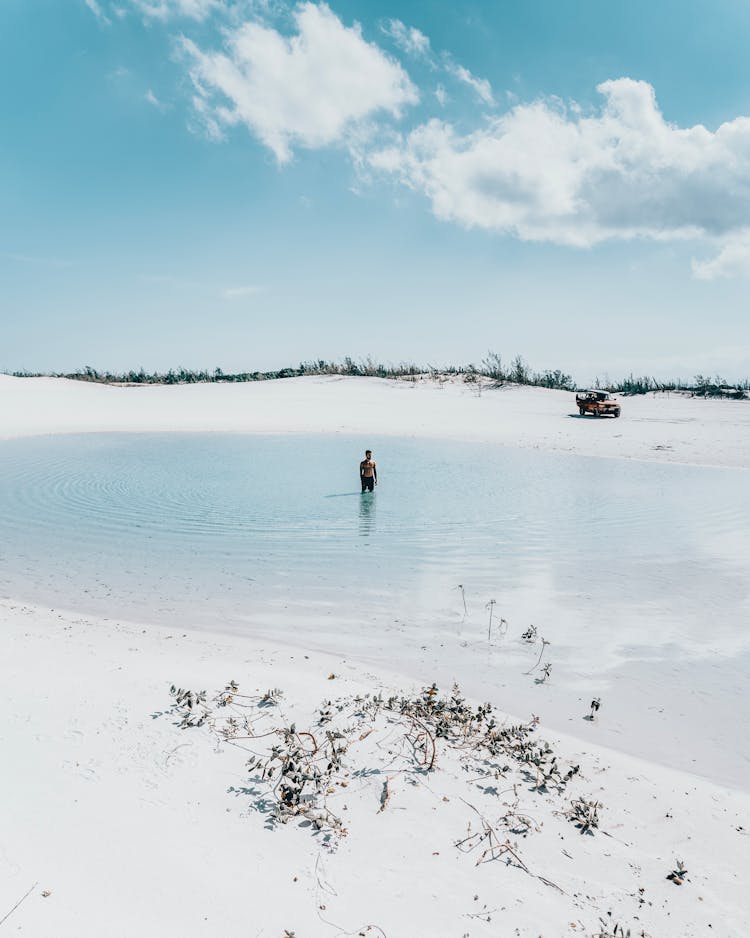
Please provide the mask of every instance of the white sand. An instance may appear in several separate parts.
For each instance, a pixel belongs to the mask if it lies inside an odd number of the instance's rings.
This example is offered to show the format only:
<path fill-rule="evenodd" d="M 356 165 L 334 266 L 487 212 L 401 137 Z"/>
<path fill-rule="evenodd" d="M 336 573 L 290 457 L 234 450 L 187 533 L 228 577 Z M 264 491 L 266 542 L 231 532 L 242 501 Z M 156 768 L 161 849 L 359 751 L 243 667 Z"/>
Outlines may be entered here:
<path fill-rule="evenodd" d="M 323 698 L 383 688 L 418 691 L 434 674 L 395 674 L 324 654 L 240 638 L 94 620 L 5 601 L 0 604 L 2 803 L 6 808 L 0 828 L 0 928 L 34 938 L 246 935 L 273 938 L 367 934 L 393 938 L 597 935 L 600 917 L 656 938 L 714 935 L 741 938 L 750 930 L 750 908 L 742 880 L 750 859 L 750 785 L 733 790 L 696 775 L 665 769 L 636 756 L 653 753 L 648 720 L 625 721 L 626 702 L 608 699 L 594 724 L 570 712 L 572 738 L 546 732 L 549 711 L 568 698 L 539 695 L 540 732 L 566 760 L 582 765 L 569 794 L 591 796 L 605 804 L 600 832 L 584 837 L 562 816 L 560 798 L 496 783 L 497 794 L 481 789 L 454 752 L 441 752 L 435 771 L 423 776 L 393 771 L 393 794 L 386 811 L 378 812 L 383 775 L 357 776 L 334 798 L 347 818 L 348 835 L 333 852 L 295 823 L 269 832 L 244 764 L 248 752 L 221 744 L 205 729 L 179 730 L 168 712 L 170 683 L 217 691 L 232 677 L 249 693 L 277 685 L 285 691 L 281 715 L 303 727 Z M 621 420 L 577 419 L 569 394 L 528 389 L 486 390 L 362 379 L 295 379 L 257 384 L 145 388 L 112 388 L 56 380 L 0 378 L 0 436 L 115 430 L 194 430 L 373 433 L 498 442 L 589 455 L 725 466 L 748 466 L 750 407 L 742 403 L 698 401 L 666 396 L 626 399 Z M 509 834 L 530 872 L 499 862 L 480 864 L 454 847 L 476 816 L 466 801 L 495 821 L 515 798 L 541 829 L 525 837 Z M 696 772 L 712 777 L 712 721 L 720 720 L 718 684 L 698 689 L 710 712 L 690 723 Z M 687 862 L 689 880 L 677 887 L 665 878 L 679 856 Z M 367 751 L 368 767 L 383 773 L 389 741 Z M 748 764 L 746 739 L 740 732 L 730 764 Z M 520 698 L 507 703 L 499 689 L 493 703 L 513 710 Z M 34 883 L 37 887 L 3 923 L 3 918 Z M 615 752 L 618 733 L 630 755 Z M 670 697 L 664 706 L 679 710 L 683 703 Z M 448 675 L 450 661 L 434 669 Z M 559 892 L 532 873 L 558 884 Z"/>
<path fill-rule="evenodd" d="M 497 861 L 476 866 L 480 851 L 464 855 L 454 846 L 478 820 L 470 804 L 495 823 L 516 799 L 511 780 L 472 782 L 456 755 L 441 751 L 434 772 L 411 776 L 386 753 L 394 738 L 383 734 L 362 758 L 378 774 L 355 777 L 329 801 L 346 820 L 349 833 L 333 852 L 294 822 L 270 832 L 264 815 L 253 807 L 264 793 L 248 778 L 246 750 L 217 744 L 206 729 L 178 730 L 168 712 L 170 682 L 217 691 L 234 678 L 246 694 L 282 687 L 281 720 L 304 727 L 321 699 L 382 689 L 420 690 L 420 685 L 397 675 L 371 675 L 356 664 L 324 655 L 258 646 L 250 641 L 94 622 L 5 603 L 0 608 L 3 621 L 2 749 L 1 800 L 5 808 L 0 846 L 0 918 L 35 881 L 39 885 L 6 923 L 8 933 L 59 938 L 241 935 L 283 938 L 286 929 L 310 938 L 351 934 L 402 936 L 529 936 L 595 935 L 600 916 L 655 937 L 746 936 L 750 918 L 743 880 L 750 860 L 749 796 L 578 741 L 539 731 L 566 760 L 582 766 L 570 792 L 603 801 L 601 831 L 586 837 L 559 813 L 563 800 L 517 785 L 518 810 L 530 814 L 541 829 L 526 836 L 507 834 L 530 873 Z M 689 881 L 679 887 L 666 880 L 677 856 L 687 862 Z M 389 778 L 392 794 L 386 810 L 379 812 L 383 779 Z M 534 877 L 552 880 L 562 892 Z"/>
<path fill-rule="evenodd" d="M 572 393 L 532 388 L 508 387 L 493 390 L 460 383 L 425 380 L 414 383 L 367 378 L 311 377 L 252 383 L 137 387 L 117 387 L 47 378 L 20 379 L 0 375 L 0 437 L 113 430 L 132 431 L 231 431 L 261 433 L 334 433 L 409 436 L 490 442 L 574 454 L 717 466 L 750 467 L 750 402 L 706 401 L 673 393 L 622 399 L 623 415 L 618 419 L 579 418 Z"/>

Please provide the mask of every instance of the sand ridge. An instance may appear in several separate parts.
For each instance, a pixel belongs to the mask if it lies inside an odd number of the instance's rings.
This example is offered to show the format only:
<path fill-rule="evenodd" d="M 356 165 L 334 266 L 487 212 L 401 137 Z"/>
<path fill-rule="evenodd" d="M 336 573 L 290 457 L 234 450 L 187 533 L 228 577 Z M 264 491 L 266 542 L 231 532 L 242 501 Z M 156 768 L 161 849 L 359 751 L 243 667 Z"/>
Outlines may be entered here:
<path fill-rule="evenodd" d="M 564 453 L 695 465 L 750 468 L 750 402 L 699 399 L 672 392 L 622 398 L 622 418 L 579 418 L 573 393 L 528 387 L 469 384 L 454 380 L 418 380 L 414 382 L 362 377 L 303 377 L 249 383 L 122 387 L 52 378 L 2 378 L 0 385 L 0 438 L 45 434 L 108 431 L 215 431 L 257 433 L 322 433 L 383 436 L 388 435 L 487 442 Z"/>

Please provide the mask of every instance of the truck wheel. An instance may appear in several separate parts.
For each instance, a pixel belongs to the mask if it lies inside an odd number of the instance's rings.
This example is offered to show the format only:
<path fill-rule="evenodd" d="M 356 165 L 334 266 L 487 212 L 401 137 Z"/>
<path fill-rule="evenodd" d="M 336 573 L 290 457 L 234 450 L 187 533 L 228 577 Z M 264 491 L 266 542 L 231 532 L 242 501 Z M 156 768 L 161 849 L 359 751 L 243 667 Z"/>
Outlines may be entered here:
<path fill-rule="evenodd" d="M 619 418 L 621 413 L 620 409 L 618 409 L 614 411 L 614 416 L 615 418 Z"/>
<path fill-rule="evenodd" d="M 586 412 L 584 407 L 579 407 L 579 415 L 584 417 Z"/>

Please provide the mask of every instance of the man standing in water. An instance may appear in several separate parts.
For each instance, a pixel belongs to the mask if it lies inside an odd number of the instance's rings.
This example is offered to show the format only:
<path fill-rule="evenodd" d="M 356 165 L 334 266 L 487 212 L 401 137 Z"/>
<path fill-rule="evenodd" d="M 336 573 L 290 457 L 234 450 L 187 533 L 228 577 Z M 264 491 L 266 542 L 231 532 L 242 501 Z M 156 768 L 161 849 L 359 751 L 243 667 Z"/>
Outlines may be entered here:
<path fill-rule="evenodd" d="M 365 458 L 360 464 L 360 477 L 362 489 L 362 494 L 366 491 L 374 492 L 374 485 L 377 485 L 377 470 L 375 461 L 372 458 L 372 451 L 368 449 L 365 453 Z"/>

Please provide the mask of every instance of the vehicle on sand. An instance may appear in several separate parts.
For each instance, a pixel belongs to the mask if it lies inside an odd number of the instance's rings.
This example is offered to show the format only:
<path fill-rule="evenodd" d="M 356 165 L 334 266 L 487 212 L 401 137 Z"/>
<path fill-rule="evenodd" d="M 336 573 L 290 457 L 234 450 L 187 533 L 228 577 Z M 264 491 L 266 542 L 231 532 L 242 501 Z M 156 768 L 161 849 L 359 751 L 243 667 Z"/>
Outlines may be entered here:
<path fill-rule="evenodd" d="M 588 390 L 576 392 L 576 401 L 581 417 L 589 414 L 596 416 L 609 415 L 615 417 L 619 417 L 621 412 L 619 400 L 610 396 L 609 392 L 598 390 Z"/>

